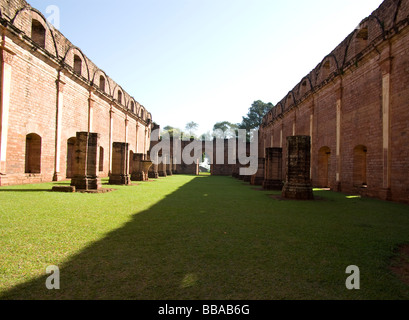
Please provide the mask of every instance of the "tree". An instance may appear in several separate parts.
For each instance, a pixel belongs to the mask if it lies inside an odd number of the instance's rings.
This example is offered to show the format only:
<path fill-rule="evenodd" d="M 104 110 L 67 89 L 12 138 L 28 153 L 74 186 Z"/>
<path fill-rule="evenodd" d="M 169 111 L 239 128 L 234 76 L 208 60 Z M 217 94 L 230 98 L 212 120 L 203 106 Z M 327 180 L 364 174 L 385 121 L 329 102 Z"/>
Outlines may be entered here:
<path fill-rule="evenodd" d="M 211 132 L 209 131 L 205 133 L 203 133 L 200 137 L 200 139 L 203 141 L 209 141 L 213 140 L 213 136 Z"/>
<path fill-rule="evenodd" d="M 173 127 L 168 125 L 163 128 L 162 134 L 167 133 L 168 133 L 170 138 L 173 138 L 175 136 L 183 136 L 183 132 L 178 128 Z"/>
<path fill-rule="evenodd" d="M 198 124 L 192 121 L 192 122 L 187 123 L 185 128 L 187 131 L 190 137 L 194 137 L 194 133 L 197 129 L 199 126 Z"/>
<path fill-rule="evenodd" d="M 259 128 L 262 123 L 263 117 L 275 106 L 271 103 L 265 103 L 260 100 L 256 101 L 255 101 L 249 109 L 247 116 L 243 117 L 242 123 L 240 125 L 240 129 L 245 129 L 249 131 L 253 129 Z"/>
<path fill-rule="evenodd" d="M 223 139 L 235 138 L 237 135 L 237 130 L 239 129 L 239 125 L 226 121 L 222 121 L 224 122 L 218 122 L 214 125 L 213 129 L 213 133 L 216 138 L 225 138 Z"/>

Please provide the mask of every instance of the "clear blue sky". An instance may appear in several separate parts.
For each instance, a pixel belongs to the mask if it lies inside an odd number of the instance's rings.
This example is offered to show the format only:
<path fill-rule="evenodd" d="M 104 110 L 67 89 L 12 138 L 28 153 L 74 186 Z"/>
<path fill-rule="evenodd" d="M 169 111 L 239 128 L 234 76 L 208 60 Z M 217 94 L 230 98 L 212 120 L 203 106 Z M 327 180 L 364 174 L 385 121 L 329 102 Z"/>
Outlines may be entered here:
<path fill-rule="evenodd" d="M 183 129 L 188 122 L 193 121 L 200 125 L 197 134 L 211 131 L 214 124 L 219 121 L 241 122 L 253 101 L 258 100 L 275 104 L 279 101 L 330 52 L 352 32 L 357 25 L 381 4 L 382 0 L 292 0 L 117 0 L 29 0 L 28 2 L 46 15 L 46 6 L 57 5 L 61 11 L 60 31 L 95 63 L 152 113 L 154 121 L 163 127 L 170 125 Z"/>

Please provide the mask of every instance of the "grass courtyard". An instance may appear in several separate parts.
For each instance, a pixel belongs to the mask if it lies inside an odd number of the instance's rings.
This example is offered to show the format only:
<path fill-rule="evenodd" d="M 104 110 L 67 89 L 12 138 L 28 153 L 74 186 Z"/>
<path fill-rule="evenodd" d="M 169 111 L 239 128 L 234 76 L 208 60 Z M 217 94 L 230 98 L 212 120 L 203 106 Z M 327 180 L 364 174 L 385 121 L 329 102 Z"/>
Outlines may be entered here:
<path fill-rule="evenodd" d="M 181 175 L 141 183 L 131 186 L 115 186 L 116 191 L 100 194 L 70 194 L 49 192 L 54 183 L 0 188 L 0 299 L 90 299 L 191 300 L 200 299 L 225 300 L 329 299 L 409 299 L 409 286 L 400 280 L 390 269 L 392 259 L 398 246 L 409 242 L 409 209 L 407 205 L 353 197 L 328 191 L 314 191 L 319 200 L 313 202 L 283 201 L 272 198 L 273 192 L 263 191 L 230 177 L 196 176 Z M 347 290 L 345 284 L 347 277 L 346 268 L 353 264 L 360 268 L 360 290 Z M 45 283 L 47 278 L 46 267 L 56 265 L 60 270 L 60 290 L 47 290 Z"/>

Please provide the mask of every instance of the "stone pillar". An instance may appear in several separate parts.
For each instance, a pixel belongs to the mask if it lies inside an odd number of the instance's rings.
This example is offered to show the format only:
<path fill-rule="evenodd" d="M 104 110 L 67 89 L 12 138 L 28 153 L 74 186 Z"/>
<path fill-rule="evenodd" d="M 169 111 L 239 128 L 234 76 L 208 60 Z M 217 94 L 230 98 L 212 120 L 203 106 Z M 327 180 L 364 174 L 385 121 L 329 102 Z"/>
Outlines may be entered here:
<path fill-rule="evenodd" d="M 264 180 L 265 166 L 265 158 L 258 158 L 258 169 L 256 174 L 251 177 L 251 182 L 250 180 L 251 185 L 263 185 Z"/>
<path fill-rule="evenodd" d="M 140 125 L 138 121 L 136 124 L 136 153 L 139 153 L 139 129 Z"/>
<path fill-rule="evenodd" d="M 129 131 L 128 126 L 129 122 L 128 117 L 126 114 L 125 123 L 125 142 L 128 143 L 128 135 Z M 137 153 L 137 150 L 136 151 Z"/>
<path fill-rule="evenodd" d="M 131 185 L 131 179 L 129 173 L 129 143 L 115 142 L 113 143 L 112 164 L 112 170 L 109 181 L 109 184 L 116 185 Z"/>
<path fill-rule="evenodd" d="M 94 110 L 96 102 L 94 97 L 93 95 L 93 91 L 94 89 L 92 88 L 89 93 L 88 106 L 88 131 L 91 132 L 93 131 L 93 118 Z"/>
<path fill-rule="evenodd" d="M 6 158 L 7 154 L 9 114 L 10 100 L 11 85 L 12 69 L 12 65 L 11 65 L 13 58 L 15 55 L 12 51 L 7 48 L 4 39 L 0 49 L 1 68 L 0 83 L 0 186 L 7 185 L 6 164 Z M 3 33 L 6 31 L 3 29 Z M 3 34 L 3 40 L 5 37 Z"/>
<path fill-rule="evenodd" d="M 60 172 L 61 143 L 62 121 L 62 111 L 64 103 L 63 101 L 64 95 L 64 89 L 65 83 L 61 79 L 61 74 L 60 72 L 56 81 L 57 97 L 57 101 L 56 110 L 57 108 L 56 117 L 56 123 L 55 146 L 55 155 L 54 172 L 53 181 L 59 181 L 63 179 L 63 178 Z"/>
<path fill-rule="evenodd" d="M 149 176 L 148 173 L 152 165 L 152 161 L 148 160 L 144 160 L 145 156 L 144 154 L 134 154 L 132 159 L 129 160 L 134 162 L 133 163 L 133 171 L 131 174 L 131 180 L 134 181 L 148 181 Z"/>
<path fill-rule="evenodd" d="M 158 169 L 158 165 L 154 164 L 152 164 L 148 171 L 148 177 L 152 179 L 158 179 L 159 177 Z M 150 152 L 148 152 L 147 156 L 147 160 L 150 161 L 152 161 L 150 154 Z"/>
<path fill-rule="evenodd" d="M 262 184 L 264 189 L 269 190 L 282 190 L 283 186 L 282 169 L 283 162 L 282 155 L 282 148 L 266 148 L 266 154 L 264 176 L 264 180 Z"/>
<path fill-rule="evenodd" d="M 77 190 L 97 190 L 101 188 L 101 182 L 99 177 L 98 179 L 99 165 L 99 144 L 100 134 L 84 132 L 77 132 L 76 137 L 75 154 L 75 158 L 73 162 L 73 177 L 71 181 L 71 186 L 75 186 Z"/>
<path fill-rule="evenodd" d="M 111 104 L 110 111 L 110 118 L 109 137 L 109 175 L 111 174 L 112 170 L 112 163 L 113 145 L 113 135 L 114 127 L 113 129 L 114 121 L 114 113 L 115 113 Z"/>
<path fill-rule="evenodd" d="M 311 136 L 292 136 L 287 138 L 287 160 L 286 158 L 287 168 L 286 181 L 282 193 L 283 198 L 289 199 L 306 200 L 314 200 L 310 172 Z"/>
<path fill-rule="evenodd" d="M 153 164 L 152 165 L 149 170 L 148 173 L 148 177 L 152 179 L 157 179 L 159 178 L 158 167 L 157 165 Z"/>
<path fill-rule="evenodd" d="M 161 161 L 158 165 L 158 173 L 159 177 L 167 177 L 166 165 L 167 159 L 166 155 L 165 154 L 162 158 L 162 163 Z M 163 153 L 161 151 L 159 155 L 161 157 Z"/>
<path fill-rule="evenodd" d="M 166 168 L 166 172 L 168 176 L 172 176 L 173 175 L 173 171 L 172 169 L 173 165 L 172 160 L 172 156 L 171 156 L 167 159 Z"/>

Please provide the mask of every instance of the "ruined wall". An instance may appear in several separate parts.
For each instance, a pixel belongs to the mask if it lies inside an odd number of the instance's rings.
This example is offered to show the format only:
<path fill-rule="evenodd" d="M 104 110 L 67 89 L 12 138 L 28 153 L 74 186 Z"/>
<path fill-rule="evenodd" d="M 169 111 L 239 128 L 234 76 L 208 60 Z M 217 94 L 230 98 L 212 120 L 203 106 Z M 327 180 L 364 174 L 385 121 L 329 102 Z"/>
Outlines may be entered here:
<path fill-rule="evenodd" d="M 1 69 L 0 114 L 0 150 L 1 156 L 0 185 L 38 182 L 65 179 L 69 170 L 71 153 L 68 142 L 76 138 L 76 132 L 83 131 L 100 133 L 100 144 L 103 154 L 101 158 L 100 176 L 108 176 L 112 163 L 112 143 L 117 142 L 128 142 L 130 150 L 145 153 L 149 150 L 149 136 L 152 123 L 152 116 L 147 110 L 100 69 L 78 48 L 47 22 L 41 13 L 22 0 L 0 0 L 0 16 L 2 39 L 0 50 Z M 41 143 L 41 157 L 40 172 L 27 172 L 39 170 L 27 170 L 27 139 L 38 138 Z"/>
<path fill-rule="evenodd" d="M 265 147 L 283 147 L 283 154 L 287 154 L 286 145 L 282 143 L 287 136 L 302 135 L 311 135 L 311 167 L 312 181 L 315 186 L 330 187 L 335 190 L 397 201 L 409 202 L 409 145 L 407 144 L 409 115 L 409 33 L 408 22 L 409 0 L 386 0 L 372 15 L 363 20 L 359 26 L 313 70 L 307 75 L 265 116 L 260 131 Z"/>

